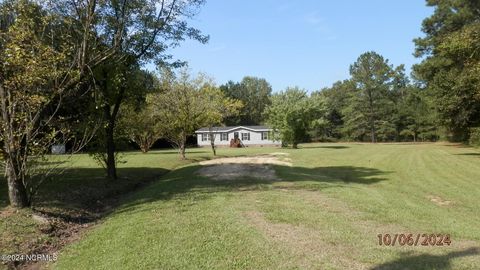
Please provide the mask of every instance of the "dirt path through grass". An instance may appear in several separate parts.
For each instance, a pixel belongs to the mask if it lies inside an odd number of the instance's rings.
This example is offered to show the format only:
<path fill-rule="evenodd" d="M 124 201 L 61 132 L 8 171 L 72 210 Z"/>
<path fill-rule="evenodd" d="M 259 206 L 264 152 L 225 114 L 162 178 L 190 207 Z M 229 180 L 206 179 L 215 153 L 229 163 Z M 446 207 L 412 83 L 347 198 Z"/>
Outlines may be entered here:
<path fill-rule="evenodd" d="M 233 180 L 247 177 L 273 181 L 280 180 L 276 174 L 274 169 L 271 165 L 291 166 L 292 164 L 290 159 L 286 157 L 289 154 L 281 152 L 277 152 L 275 153 L 244 157 L 236 157 L 218 158 L 206 161 L 201 161 L 199 164 L 203 166 L 197 173 L 202 176 L 217 180 Z"/>

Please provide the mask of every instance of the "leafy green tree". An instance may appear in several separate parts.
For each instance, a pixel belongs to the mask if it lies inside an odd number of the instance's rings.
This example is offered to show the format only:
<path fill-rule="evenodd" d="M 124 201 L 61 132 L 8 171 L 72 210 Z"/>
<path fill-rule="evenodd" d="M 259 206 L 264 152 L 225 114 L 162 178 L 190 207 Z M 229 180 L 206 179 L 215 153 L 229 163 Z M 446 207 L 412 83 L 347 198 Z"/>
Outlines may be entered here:
<path fill-rule="evenodd" d="M 154 114 L 158 122 L 163 127 L 163 136 L 175 145 L 179 151 L 181 159 L 185 159 L 186 146 L 187 136 L 192 135 L 199 128 L 207 125 L 210 121 L 212 116 L 208 113 L 211 106 L 209 97 L 205 91 L 213 84 L 211 79 L 202 74 L 195 77 L 191 77 L 187 70 L 183 69 L 177 76 L 168 70 L 163 71 L 161 84 L 162 90 L 160 93 L 152 94 L 147 97 L 147 102 L 153 105 Z"/>
<path fill-rule="evenodd" d="M 102 110 L 105 123 L 105 148 L 107 175 L 108 179 L 117 179 L 115 160 L 115 132 L 118 113 L 123 102 L 130 96 L 135 95 L 136 87 L 129 87 L 127 82 L 139 65 L 148 62 L 154 62 L 160 66 L 167 65 L 178 66 L 184 64 L 178 61 L 171 62 L 171 56 L 166 52 L 168 48 L 177 47 L 184 39 L 189 38 L 205 44 L 208 40 L 208 36 L 202 35 L 200 31 L 189 26 L 187 20 L 195 15 L 195 9 L 205 2 L 201 0 L 174 1 L 160 0 L 100 1 L 84 0 L 86 3 L 85 7 L 91 8 L 90 15 L 93 19 L 89 21 L 91 29 L 96 31 L 90 38 L 99 43 L 109 61 L 100 61 L 94 72 L 94 80 L 97 102 Z M 86 51 L 93 49 L 87 46 Z"/>
<path fill-rule="evenodd" d="M 391 81 L 392 72 L 392 68 L 384 58 L 375 52 L 368 52 L 361 55 L 357 60 L 350 68 L 351 79 L 355 86 L 356 90 L 351 93 L 350 102 L 349 106 L 345 108 L 343 112 L 346 118 L 345 125 L 345 130 L 355 138 L 360 138 L 369 133 L 372 143 L 377 142 L 377 129 L 380 125 L 383 130 L 389 126 L 381 116 L 386 114 L 385 110 L 389 108 L 388 93 Z"/>
<path fill-rule="evenodd" d="M 416 48 L 415 55 L 423 59 L 421 63 L 414 67 L 415 76 L 425 84 L 431 96 L 441 123 L 447 127 L 451 139 L 464 141 L 468 139 L 469 127 L 480 126 L 480 80 L 478 73 L 480 66 L 480 45 L 478 41 L 480 36 L 480 2 L 469 0 L 460 0 L 456 1 L 446 0 L 429 0 L 426 5 L 434 7 L 434 13 L 423 21 L 423 30 L 425 36 L 415 40 Z"/>
<path fill-rule="evenodd" d="M 312 96 L 320 95 L 324 102 L 325 114 L 323 117 L 323 124 L 315 126 L 314 136 L 321 140 L 338 140 L 343 138 L 346 136 L 343 132 L 344 119 L 343 110 L 347 107 L 351 93 L 355 88 L 355 86 L 351 80 L 337 81 L 329 88 L 325 88 L 318 92 L 314 92 Z"/>
<path fill-rule="evenodd" d="M 72 151 L 81 147 L 87 140 L 75 139 L 73 127 L 80 128 L 76 123 L 80 114 L 74 106 L 66 108 L 78 93 L 86 89 L 80 86 L 72 88 L 72 82 L 78 82 L 79 73 L 77 69 L 72 68 L 72 40 L 67 37 L 57 35 L 70 26 L 65 24 L 63 18 L 45 9 L 34 1 L 7 1 L 0 4 L 0 72 L 1 140 L 3 144 L 2 151 L 9 193 L 10 204 L 14 207 L 26 207 L 30 205 L 39 186 L 46 178 L 50 172 L 42 170 L 38 164 L 54 144 L 64 144 L 71 139 L 73 143 Z M 85 101 L 84 96 L 78 96 L 77 101 Z"/>
<path fill-rule="evenodd" d="M 383 141 L 434 140 L 438 139 L 438 131 L 435 112 L 431 108 L 431 102 L 426 93 L 420 86 L 411 84 L 403 65 L 394 68 L 388 65 L 387 60 L 381 60 L 378 55 L 371 57 L 377 59 L 377 65 L 383 66 L 384 70 L 380 76 L 371 71 L 372 77 L 382 78 L 372 94 L 374 107 L 374 121 L 376 140 Z M 352 78 L 334 83 L 331 87 L 325 88 L 318 92 L 314 92 L 312 96 L 322 96 L 325 104 L 325 113 L 319 120 L 320 125 L 315 125 L 314 134 L 319 140 L 356 140 L 363 141 L 367 136 L 372 134 L 370 129 L 369 114 L 370 110 L 368 89 L 364 87 L 367 83 L 359 83 L 359 76 L 356 81 Z M 363 67 L 364 75 L 376 61 L 366 61 L 368 68 Z M 376 84 L 368 81 L 368 85 Z"/>
<path fill-rule="evenodd" d="M 226 84 L 219 87 L 225 93 L 227 97 L 241 101 L 244 106 L 238 115 L 228 117 L 226 121 L 228 125 L 258 125 L 264 122 L 263 112 L 270 103 L 270 98 L 272 91 L 272 87 L 265 79 L 261 78 L 247 76 L 242 79 L 242 81 L 238 83 L 230 81 Z"/>
<path fill-rule="evenodd" d="M 138 107 L 138 102 L 144 100 L 147 93 L 154 91 L 154 80 L 153 75 L 146 71 L 140 69 L 137 65 L 114 63 L 112 65 L 106 64 L 99 65 L 94 71 L 96 108 L 92 113 L 97 115 L 102 121 L 103 130 L 97 134 L 96 139 L 95 146 L 90 147 L 90 151 L 95 159 L 101 162 L 102 166 L 107 169 L 107 177 L 114 180 L 117 176 L 116 171 L 116 145 L 117 141 L 125 139 L 127 136 L 129 128 L 124 125 L 118 125 L 118 120 L 120 116 L 121 108 L 124 103 L 131 104 Z M 126 130 L 116 130 L 120 128 Z"/>
<path fill-rule="evenodd" d="M 158 0 L 107 1 L 89 0 L 67 1 L 65 0 L 51 1 L 47 4 L 36 1 L 0 1 L 0 22 L 0 99 L 2 106 L 2 122 L 5 160 L 10 193 L 10 203 L 16 207 L 26 207 L 29 203 L 27 182 L 30 177 L 28 157 L 40 155 L 30 150 L 35 149 L 43 152 L 47 152 L 51 143 L 38 144 L 38 139 L 62 137 L 52 123 L 59 119 L 58 115 L 65 100 L 89 96 L 88 90 L 99 89 L 92 81 L 92 75 L 100 65 L 110 65 L 131 63 L 135 64 L 153 61 L 158 64 L 170 63 L 171 55 L 165 53 L 168 48 L 178 46 L 186 37 L 205 42 L 209 39 L 199 31 L 189 26 L 187 21 L 205 1 L 201 0 L 174 1 Z M 46 137 L 46 129 L 53 133 Z M 182 64 L 178 60 L 172 64 Z M 34 141 L 36 147 L 30 147 Z"/>
<path fill-rule="evenodd" d="M 379 102 L 380 106 L 377 110 L 376 123 L 378 140 L 386 141 L 433 140 L 438 139 L 438 130 L 435 111 L 432 110 L 431 102 L 425 90 L 416 85 L 412 85 L 404 72 L 403 64 L 394 69 L 390 76 L 390 81 L 384 85 L 386 90 L 382 96 L 383 102 Z M 363 114 L 361 109 L 365 102 L 357 96 L 362 94 L 352 80 L 347 80 L 340 82 L 336 82 L 332 87 L 313 93 L 313 96 L 322 96 L 325 101 L 326 112 L 321 120 L 322 124 L 317 126 L 315 130 L 315 135 L 324 140 L 334 139 L 361 140 L 369 134 L 367 117 Z"/>
<path fill-rule="evenodd" d="M 292 144 L 292 148 L 297 148 L 299 143 L 305 140 L 309 131 L 320 114 L 322 109 L 318 102 L 308 96 L 305 90 L 302 90 L 297 87 L 292 88 L 288 88 L 284 91 L 274 94 L 271 98 L 271 105 L 266 108 L 265 113 L 268 124 L 274 129 L 275 137 L 281 139 L 283 144 Z"/>
<path fill-rule="evenodd" d="M 120 114 L 121 115 L 119 121 L 120 129 L 124 130 L 129 139 L 137 144 L 143 153 L 147 153 L 156 141 L 163 136 L 163 128 L 154 115 L 154 110 L 153 105 L 147 103 L 136 109 L 134 106 L 127 104 L 123 108 Z"/>
<path fill-rule="evenodd" d="M 205 123 L 209 130 L 209 137 L 212 151 L 215 157 L 216 153 L 215 139 L 216 133 L 214 127 L 219 125 L 223 125 L 226 118 L 238 115 L 240 110 L 243 106 L 243 104 L 240 100 L 236 100 L 225 96 L 224 92 L 223 92 L 218 88 L 213 85 L 206 84 L 203 89 L 204 95 L 208 106 L 205 111 L 206 116 Z"/>
<path fill-rule="evenodd" d="M 400 131 L 400 135 L 413 139 L 414 142 L 418 141 L 419 139 L 423 141 L 428 140 L 436 140 L 438 137 L 438 129 L 436 123 L 436 115 L 430 103 L 426 94 L 426 91 L 414 86 L 406 87 L 405 96 L 402 100 L 400 111 L 403 117 L 402 129 Z"/>
<path fill-rule="evenodd" d="M 407 89 L 409 86 L 409 79 L 406 75 L 404 65 L 400 65 L 392 71 L 391 78 L 392 79 L 388 93 L 387 97 L 391 102 L 391 107 L 387 109 L 387 113 L 384 117 L 387 128 L 385 128 L 380 132 L 381 136 L 384 141 L 400 141 L 402 138 L 401 131 L 405 128 L 406 122 L 406 105 L 405 101 Z"/>

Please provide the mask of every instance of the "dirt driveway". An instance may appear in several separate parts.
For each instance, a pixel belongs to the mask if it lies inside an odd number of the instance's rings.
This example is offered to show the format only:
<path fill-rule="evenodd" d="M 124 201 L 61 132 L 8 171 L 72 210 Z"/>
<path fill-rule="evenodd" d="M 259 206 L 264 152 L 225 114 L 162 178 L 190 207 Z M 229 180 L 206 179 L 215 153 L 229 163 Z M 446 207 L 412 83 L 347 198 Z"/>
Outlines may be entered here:
<path fill-rule="evenodd" d="M 278 153 L 246 157 L 237 157 L 221 158 L 200 162 L 200 165 L 205 166 L 198 170 L 198 174 L 217 180 L 233 180 L 246 177 L 251 178 L 255 178 L 267 180 L 279 180 L 272 166 L 273 165 L 292 166 L 291 160 L 287 157 L 289 153 L 276 152 Z"/>

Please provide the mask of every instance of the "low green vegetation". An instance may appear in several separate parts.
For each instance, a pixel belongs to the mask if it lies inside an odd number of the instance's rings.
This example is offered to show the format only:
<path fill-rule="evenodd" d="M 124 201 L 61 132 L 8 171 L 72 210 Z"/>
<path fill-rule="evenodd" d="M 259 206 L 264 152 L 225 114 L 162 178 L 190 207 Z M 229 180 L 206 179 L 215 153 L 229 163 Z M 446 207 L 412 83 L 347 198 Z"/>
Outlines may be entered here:
<path fill-rule="evenodd" d="M 67 247 L 60 255 L 59 262 L 49 266 L 55 269 L 232 269 L 290 269 L 294 268 L 311 269 L 473 269 L 480 264 L 480 241 L 478 197 L 480 193 L 480 153 L 474 149 L 456 145 L 438 144 L 310 144 L 301 146 L 298 150 L 273 148 L 219 149 L 219 156 L 252 156 L 265 155 L 281 157 L 283 161 L 291 161 L 292 165 L 269 165 L 276 171 L 276 179 L 246 176 L 235 179 L 221 180 L 202 176 L 199 171 L 203 166 L 195 163 L 183 166 L 161 177 L 153 183 L 123 200 L 121 206 L 103 220 L 101 224 L 92 229 L 79 241 Z M 452 246 L 379 247 L 377 234 L 394 234 L 407 233 L 450 234 Z M 178 158 L 170 152 L 154 152 L 156 163 L 142 164 L 143 155 L 128 155 L 130 162 L 144 168 L 154 168 Z M 207 153 L 198 152 L 191 155 L 195 159 L 203 159 Z"/>
<path fill-rule="evenodd" d="M 121 153 L 119 168 L 122 177 L 114 181 L 105 178 L 105 170 L 86 154 L 78 154 L 67 160 L 64 156 L 49 156 L 50 164 L 58 164 L 58 171 L 64 171 L 42 185 L 33 202 L 33 209 L 18 209 L 8 206 L 8 197 L 6 179 L 0 177 L 0 254 L 28 254 L 42 252 L 51 252 L 64 246 L 71 238 L 75 239 L 79 231 L 85 226 L 89 226 L 116 206 L 119 197 L 140 187 L 173 169 L 173 168 L 208 158 L 210 153 L 206 150 L 193 149 L 188 152 L 193 159 L 182 161 L 178 160 L 178 152 L 173 150 L 144 154 L 135 152 Z M 32 215 L 49 217 L 49 223 L 39 222 L 33 219 Z M 0 270 L 3 266 L 0 262 Z"/>

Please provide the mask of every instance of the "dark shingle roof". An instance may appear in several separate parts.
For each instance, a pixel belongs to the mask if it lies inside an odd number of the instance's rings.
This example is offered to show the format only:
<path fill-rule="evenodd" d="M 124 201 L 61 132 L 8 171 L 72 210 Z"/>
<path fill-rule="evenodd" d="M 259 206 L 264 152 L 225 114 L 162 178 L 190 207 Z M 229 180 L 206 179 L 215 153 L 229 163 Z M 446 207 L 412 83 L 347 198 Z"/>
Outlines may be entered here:
<path fill-rule="evenodd" d="M 271 128 L 266 126 L 227 126 L 223 127 L 214 127 L 211 129 L 215 132 L 225 132 L 240 128 L 243 128 L 255 131 L 266 130 L 271 130 Z M 196 131 L 196 133 L 207 132 L 209 131 L 209 128 L 207 127 L 203 128 L 202 128 Z"/>

